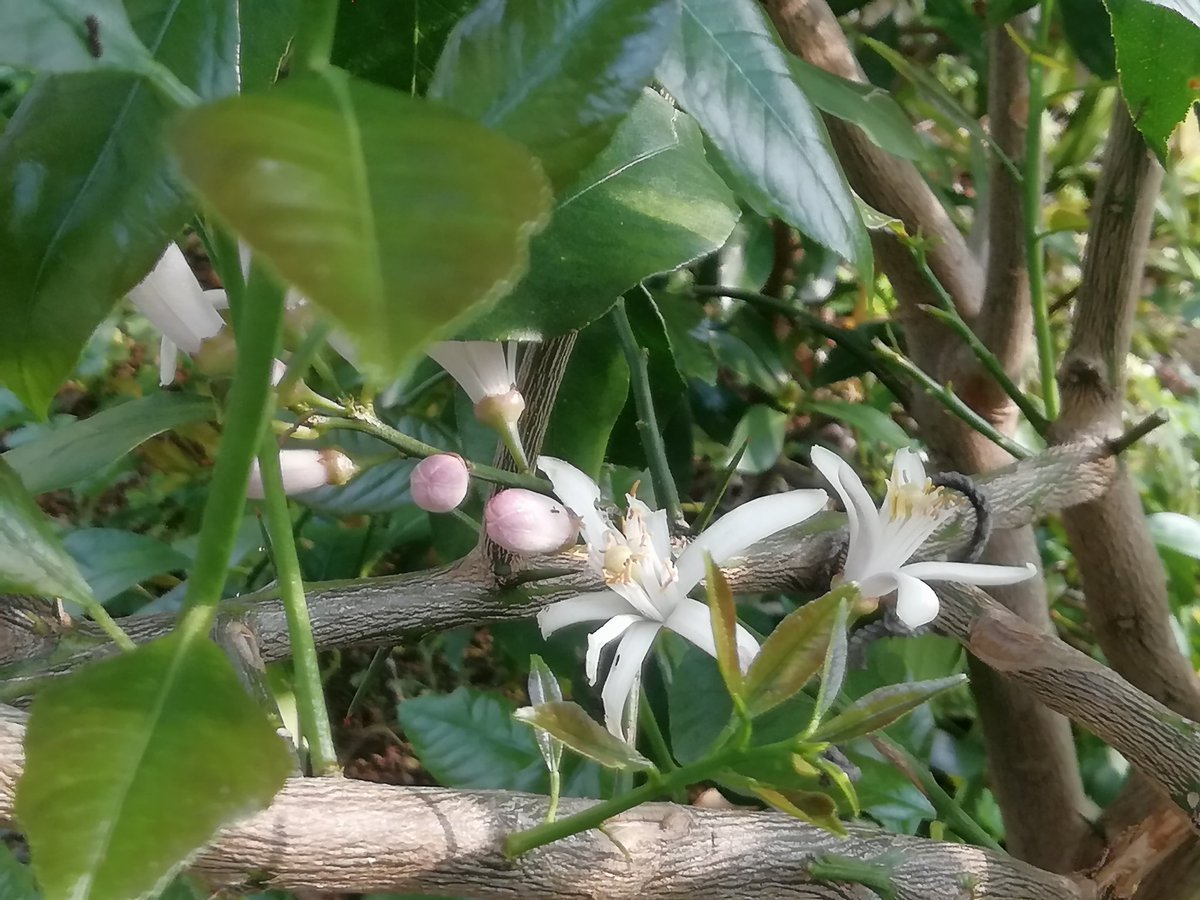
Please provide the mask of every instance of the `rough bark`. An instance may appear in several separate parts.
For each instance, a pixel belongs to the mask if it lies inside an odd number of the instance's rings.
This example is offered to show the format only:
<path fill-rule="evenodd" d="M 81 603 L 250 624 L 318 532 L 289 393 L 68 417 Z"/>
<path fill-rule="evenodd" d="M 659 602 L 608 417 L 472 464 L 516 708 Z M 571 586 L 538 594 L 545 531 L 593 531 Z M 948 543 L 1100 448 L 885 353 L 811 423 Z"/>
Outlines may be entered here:
<path fill-rule="evenodd" d="M 219 885 L 296 890 L 411 893 L 488 898 L 579 898 L 707 898 L 713 900 L 755 897 L 792 900 L 871 900 L 873 891 L 846 882 L 817 882 L 808 871 L 813 861 L 830 855 L 877 864 L 889 871 L 897 900 L 1096 900 L 1091 882 L 1047 873 L 1006 856 L 962 845 L 894 835 L 857 826 L 846 839 L 773 812 L 715 811 L 662 803 L 643 805 L 608 822 L 609 837 L 596 830 L 579 834 L 508 861 L 501 852 L 506 834 L 539 824 L 545 815 L 546 798 L 529 794 L 400 787 L 339 779 L 291 778 L 267 810 L 223 830 L 192 864 L 193 872 Z M 13 823 L 14 788 L 23 766 L 23 727 L 17 717 L 0 717 L 0 822 Z M 564 816 L 585 807 L 590 801 L 564 800 L 559 808 Z"/>

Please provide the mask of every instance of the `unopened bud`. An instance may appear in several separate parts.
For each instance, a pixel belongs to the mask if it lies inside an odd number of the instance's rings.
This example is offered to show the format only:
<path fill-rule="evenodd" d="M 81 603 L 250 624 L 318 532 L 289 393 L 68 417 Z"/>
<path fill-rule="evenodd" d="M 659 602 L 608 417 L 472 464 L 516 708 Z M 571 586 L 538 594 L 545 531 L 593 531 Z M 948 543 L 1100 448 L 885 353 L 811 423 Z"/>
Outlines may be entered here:
<path fill-rule="evenodd" d="M 349 481 L 356 472 L 356 467 L 352 460 L 343 453 L 335 449 L 310 450 L 304 449 L 280 450 L 279 457 L 285 495 L 292 495 L 306 492 L 327 485 L 342 485 Z M 264 492 L 258 460 L 253 463 L 247 490 L 247 497 L 254 499 L 263 499 Z"/>
<path fill-rule="evenodd" d="M 486 396 L 474 405 L 475 413 L 478 420 L 499 431 L 503 432 L 514 428 L 525 408 L 525 401 L 519 390 L 513 388 L 505 393 Z"/>
<path fill-rule="evenodd" d="M 488 503 L 485 510 L 485 525 L 488 536 L 494 543 L 512 552 L 524 555 L 538 555 L 556 552 L 574 542 L 578 533 L 578 525 L 569 512 L 553 498 L 528 490 L 516 488 L 498 492 Z"/>
<path fill-rule="evenodd" d="M 231 329 L 225 328 L 201 343 L 199 349 L 192 357 L 198 371 L 213 379 L 229 378 L 233 376 L 235 370 L 237 354 L 234 336 Z"/>
<path fill-rule="evenodd" d="M 466 497 L 469 484 L 469 472 L 463 459 L 456 454 L 447 453 L 430 456 L 420 461 L 413 470 L 410 480 L 410 488 L 414 503 L 420 508 L 429 512 L 442 513 L 448 512 L 458 507 Z"/>

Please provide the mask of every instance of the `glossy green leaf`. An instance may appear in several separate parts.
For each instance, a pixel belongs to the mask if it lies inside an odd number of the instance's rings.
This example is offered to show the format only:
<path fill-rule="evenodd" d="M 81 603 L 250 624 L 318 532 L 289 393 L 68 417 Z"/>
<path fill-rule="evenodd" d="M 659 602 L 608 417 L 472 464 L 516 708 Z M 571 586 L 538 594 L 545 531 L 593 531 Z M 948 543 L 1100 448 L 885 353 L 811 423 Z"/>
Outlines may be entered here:
<path fill-rule="evenodd" d="M 274 83 L 286 51 L 296 31 L 300 16 L 301 0 L 253 0 L 239 3 L 238 10 L 241 34 L 240 55 L 240 71 L 242 90 L 247 91 L 263 88 Z M 360 4 L 358 8 L 377 7 L 381 4 Z"/>
<path fill-rule="evenodd" d="M 581 332 L 572 351 L 551 416 L 542 450 L 543 454 L 567 460 L 594 479 L 599 477 L 614 426 L 626 404 L 629 391 L 630 373 L 611 321 L 601 320 L 590 325 Z"/>
<path fill-rule="evenodd" d="M 563 698 L 560 686 L 552 671 L 541 657 L 535 654 L 530 658 L 530 672 L 528 682 L 528 694 L 531 706 L 536 706 L 550 702 L 561 702 Z M 534 729 L 539 749 L 550 773 L 558 771 L 561 762 L 563 743 L 542 729 Z"/>
<path fill-rule="evenodd" d="M 91 591 L 44 514 L 33 501 L 15 472 L 0 459 L 0 593 L 12 593 L 71 600 L 86 604 L 92 602 Z"/>
<path fill-rule="evenodd" d="M 361 2 L 357 0 L 338 0 L 338 14 L 331 60 L 335 65 L 361 78 L 414 95 L 424 94 L 451 29 L 475 4 L 475 0 L 406 0 L 402 2 Z"/>
<path fill-rule="evenodd" d="M 682 18 L 679 36 L 658 70 L 663 85 L 697 120 L 737 178 L 745 196 L 760 214 L 781 217 L 815 240 L 857 264 L 865 274 L 873 269 L 870 244 L 855 207 L 851 191 L 831 150 L 821 119 L 792 77 L 788 57 L 763 10 L 752 0 L 682 0 Z"/>
<path fill-rule="evenodd" d="M 1151 4 L 1176 12 L 1190 20 L 1195 26 L 1200 26 L 1200 3 L 1195 0 L 1148 0 Z"/>
<path fill-rule="evenodd" d="M 1192 104 L 1200 98 L 1200 28 L 1175 11 L 1143 0 L 1105 0 L 1112 20 L 1112 32 L 1116 47 L 1116 62 L 1122 92 L 1136 127 L 1161 160 L 1165 159 L 1167 141 Z"/>
<path fill-rule="evenodd" d="M 1078 58 L 1092 73 L 1102 79 L 1109 80 L 1116 76 L 1115 46 L 1112 35 L 1111 20 L 1103 0 L 1061 0 L 1060 7 L 1061 18 L 1064 35 Z"/>
<path fill-rule="evenodd" d="M 81 528 L 68 533 L 63 540 L 65 549 L 75 561 L 97 601 L 102 603 L 154 576 L 167 572 L 188 569 L 190 558 L 168 545 L 145 535 L 111 528 Z"/>
<path fill-rule="evenodd" d="M 894 449 L 908 446 L 911 440 L 903 428 L 899 425 L 886 413 L 865 403 L 853 403 L 841 401 L 817 401 L 809 400 L 804 403 L 804 409 L 841 422 L 852 427 L 861 437 L 865 438 L 875 445 L 888 449 Z"/>
<path fill-rule="evenodd" d="M 844 600 L 839 606 L 833 625 L 830 639 L 822 667 L 819 688 L 809 728 L 810 733 L 832 707 L 845 680 L 848 654 L 848 630 L 849 606 Z"/>
<path fill-rule="evenodd" d="M 70 374 L 89 335 L 124 294 L 147 274 L 167 243 L 187 221 L 190 203 L 164 148 L 160 131 L 175 111 L 138 76 L 111 72 L 88 75 L 46 75 L 38 78 L 0 137 L 0 245 L 6 249 L 0 276 L 0 380 L 36 414 L 43 417 L 60 383 Z M 234 0 L 186 0 L 165 4 L 152 0 L 130 0 L 125 5 L 135 29 L 155 57 L 202 98 L 211 99 L 236 91 L 237 25 Z"/>
<path fill-rule="evenodd" d="M 1157 545 L 1181 553 L 1194 559 L 1200 560 L 1200 520 L 1174 512 L 1160 512 L 1147 516 L 1147 523 L 1152 537 Z"/>
<path fill-rule="evenodd" d="M 10 900 L 43 900 L 34 883 L 32 873 L 28 866 L 21 864 L 6 844 L 0 843 L 0 896 Z"/>
<path fill-rule="evenodd" d="M 792 418 L 786 413 L 764 404 L 755 404 L 749 408 L 739 421 L 729 443 L 730 450 L 726 462 L 731 461 L 741 448 L 745 448 L 737 465 L 737 471 L 744 474 L 760 474 L 774 467 L 782 453 L 788 425 Z"/>
<path fill-rule="evenodd" d="M 890 725 L 936 695 L 963 684 L 967 676 L 959 674 L 940 679 L 884 686 L 869 693 L 826 722 L 813 733 L 812 739 L 837 743 L 868 734 Z"/>
<path fill-rule="evenodd" d="M 503 292 L 525 269 L 528 237 L 544 219 L 551 197 L 536 161 L 511 140 L 431 104 L 362 82 L 330 68 L 317 77 L 290 79 L 266 95 L 234 98 L 186 113 L 175 127 L 172 140 L 185 173 L 209 203 L 294 286 L 333 316 L 356 341 L 364 363 L 379 380 L 399 374 L 413 350 L 472 304 Z"/>
<path fill-rule="evenodd" d="M 751 716 L 758 716 L 799 692 L 822 667 L 833 630 L 839 618 L 839 611 L 844 603 L 851 603 L 858 598 L 857 588 L 851 584 L 845 584 L 798 608 L 782 620 L 767 638 L 746 675 L 743 695 Z"/>
<path fill-rule="evenodd" d="M 165 431 L 195 422 L 211 419 L 215 414 L 214 404 L 207 398 L 160 392 L 105 409 L 92 416 L 57 427 L 48 434 L 4 453 L 2 459 L 18 473 L 28 490 L 35 494 L 70 486 L 96 474 L 119 460 L 144 441 Z"/>
<path fill-rule="evenodd" d="M 653 764 L 626 742 L 615 736 L 589 716 L 577 703 L 559 701 L 518 709 L 513 715 L 516 720 L 545 731 L 579 754 L 605 767 L 623 770 L 642 770 L 654 768 Z"/>
<path fill-rule="evenodd" d="M 928 154 L 917 136 L 915 129 L 899 105 L 888 92 L 874 85 L 844 79 L 793 55 L 788 55 L 788 61 L 792 76 L 812 104 L 824 112 L 857 126 L 879 147 L 897 156 L 920 161 Z"/>
<path fill-rule="evenodd" d="M 740 215 L 734 197 L 705 160 L 702 138 L 693 120 L 656 94 L 647 91 L 617 131 L 611 143 L 558 199 L 550 226 L 532 241 L 530 271 L 511 294 L 466 327 L 471 338 L 550 337 L 583 327 L 606 313 L 622 293 L 651 275 L 675 269 L 721 247 Z"/>
<path fill-rule="evenodd" d="M 267 806 L 291 769 L 290 755 L 261 711 L 245 693 L 225 655 L 206 638 L 188 640 L 179 632 L 126 654 L 93 664 L 38 694 L 26 732 L 26 769 L 17 787 L 16 815 L 31 844 L 35 873 L 49 900 L 84 897 L 94 900 L 127 900 L 162 889 L 176 870 L 222 826 Z"/>
<path fill-rule="evenodd" d="M 731 588 L 721 569 L 713 563 L 712 556 L 706 553 L 705 558 L 706 573 L 705 582 L 706 595 L 715 643 L 718 666 L 725 684 L 731 696 L 739 698 L 742 690 L 743 678 L 737 647 L 737 611 Z"/>
<path fill-rule="evenodd" d="M 679 23 L 679 0 L 484 0 L 451 32 L 429 88 L 429 95 L 524 144 L 538 156 L 556 189 L 568 187 L 584 167 L 604 148 L 653 75 Z"/>
<path fill-rule="evenodd" d="M 135 32 L 120 0 L 0 0 L 0 21 L 5 24 L 0 30 L 0 64 L 42 72 L 66 72 L 89 71 L 104 68 L 143 72 L 153 59 Z"/>

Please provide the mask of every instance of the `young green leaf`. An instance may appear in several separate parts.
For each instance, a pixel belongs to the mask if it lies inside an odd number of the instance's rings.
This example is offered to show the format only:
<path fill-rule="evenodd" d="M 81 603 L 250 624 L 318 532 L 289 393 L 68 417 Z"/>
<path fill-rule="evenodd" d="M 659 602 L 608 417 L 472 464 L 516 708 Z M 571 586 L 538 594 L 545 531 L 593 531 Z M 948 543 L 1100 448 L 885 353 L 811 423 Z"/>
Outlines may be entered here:
<path fill-rule="evenodd" d="M 817 756 L 812 761 L 816 768 L 820 770 L 826 778 L 836 786 L 844 798 L 854 817 L 858 817 L 861 812 L 856 790 L 848 775 L 842 768 L 823 756 Z"/>
<path fill-rule="evenodd" d="M 959 674 L 939 679 L 884 686 L 872 691 L 826 722 L 811 735 L 812 740 L 834 743 L 841 742 L 873 732 L 890 725 L 925 702 L 938 694 L 958 686 L 965 682 L 967 676 Z"/>
<path fill-rule="evenodd" d="M 26 767 L 16 790 L 16 815 L 30 842 L 36 877 L 49 898 L 87 897 L 91 900 L 126 900 L 162 889 L 176 870 L 222 826 L 267 806 L 292 768 L 290 755 L 261 711 L 244 692 L 226 656 L 208 638 L 190 639 L 179 632 L 121 656 L 102 660 L 45 689 L 35 700 L 25 737 Z"/>
<path fill-rule="evenodd" d="M 783 619 L 767 638 L 745 677 L 743 696 L 751 716 L 758 716 L 794 695 L 822 668 L 842 604 L 854 602 L 858 595 L 857 587 L 845 583 L 821 597 L 802 606 Z"/>
<path fill-rule="evenodd" d="M 519 709 L 514 713 L 514 718 L 548 733 L 576 752 L 608 768 L 637 770 L 654 769 L 654 765 L 626 742 L 615 736 L 589 717 L 585 711 L 575 703 L 558 701 Z"/>
<path fill-rule="evenodd" d="M 31 870 L 25 865 L 21 864 L 6 844 L 0 843 L 0 896 L 10 900 L 43 900 L 34 883 Z"/>
<path fill-rule="evenodd" d="M 560 686 L 552 671 L 539 655 L 533 653 L 530 660 L 530 673 L 528 681 L 528 693 L 531 705 L 535 707 L 548 703 L 562 702 L 563 698 Z M 540 751 L 550 772 L 557 772 L 560 766 L 563 743 L 541 728 L 535 728 L 535 733 Z"/>
<path fill-rule="evenodd" d="M 87 605 L 95 603 L 91 590 L 49 523 L 46 517 L 26 491 L 19 477 L 4 460 L 0 458 L 0 593 L 12 593 L 70 600 Z"/>
<path fill-rule="evenodd" d="M 332 315 L 357 342 L 364 364 L 378 380 L 397 375 L 411 353 L 471 305 L 502 295 L 526 268 L 529 235 L 545 221 L 552 195 L 535 159 L 513 141 L 433 104 L 362 82 L 330 67 L 317 76 L 289 79 L 266 95 L 244 95 L 194 110 L 179 119 L 172 140 L 184 172 L 218 213 L 287 280 Z"/>
<path fill-rule="evenodd" d="M 856 264 L 866 274 L 873 268 L 870 242 L 857 213 L 849 187 L 832 152 L 820 118 L 790 74 L 788 58 L 763 10 L 752 0 L 682 0 L 681 32 L 659 68 L 658 77 L 665 87 L 700 124 L 740 182 L 749 201 L 760 214 L 781 217 L 818 242 Z"/>
<path fill-rule="evenodd" d="M 792 790 L 776 790 L 761 786 L 757 786 L 754 791 L 762 800 L 771 806 L 796 818 L 839 835 L 846 835 L 847 831 L 837 816 L 837 806 L 833 799 L 823 793 Z"/>
<path fill-rule="evenodd" d="M 822 669 L 819 689 L 808 731 L 812 732 L 832 706 L 841 688 L 845 677 L 848 652 L 848 627 L 849 605 L 844 599 L 839 605 L 832 630 Z"/>
<path fill-rule="evenodd" d="M 719 567 L 713 563 L 711 555 L 705 553 L 706 574 L 705 585 L 716 649 L 716 657 L 722 677 L 731 696 L 735 698 L 735 706 L 739 701 L 743 684 L 743 674 L 740 665 L 736 638 L 737 612 L 731 588 Z"/>
<path fill-rule="evenodd" d="M 648 83 L 679 23 L 679 0 L 563 0 L 484 0 L 455 27 L 447 42 L 429 88 L 430 96 L 527 146 L 539 158 L 556 189 L 568 188 L 579 172 L 603 150 Z"/>
<path fill-rule="evenodd" d="M 143 72 L 152 62 L 151 54 L 137 37 L 120 0 L 0 0 L 0 21 L 5 25 L 0 31 L 0 64 L 42 72 L 77 72 L 104 68 Z"/>

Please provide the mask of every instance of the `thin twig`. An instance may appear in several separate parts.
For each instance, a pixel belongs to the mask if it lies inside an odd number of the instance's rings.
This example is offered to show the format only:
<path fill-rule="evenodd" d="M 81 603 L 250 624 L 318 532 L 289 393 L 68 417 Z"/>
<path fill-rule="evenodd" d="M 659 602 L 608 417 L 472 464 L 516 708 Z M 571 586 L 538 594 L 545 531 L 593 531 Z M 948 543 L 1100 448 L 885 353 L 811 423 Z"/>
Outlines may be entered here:
<path fill-rule="evenodd" d="M 1113 439 L 1109 444 L 1111 451 L 1114 455 L 1119 455 L 1139 440 L 1170 420 L 1170 414 L 1164 409 L 1159 409 L 1134 425 L 1118 437 Z"/>

